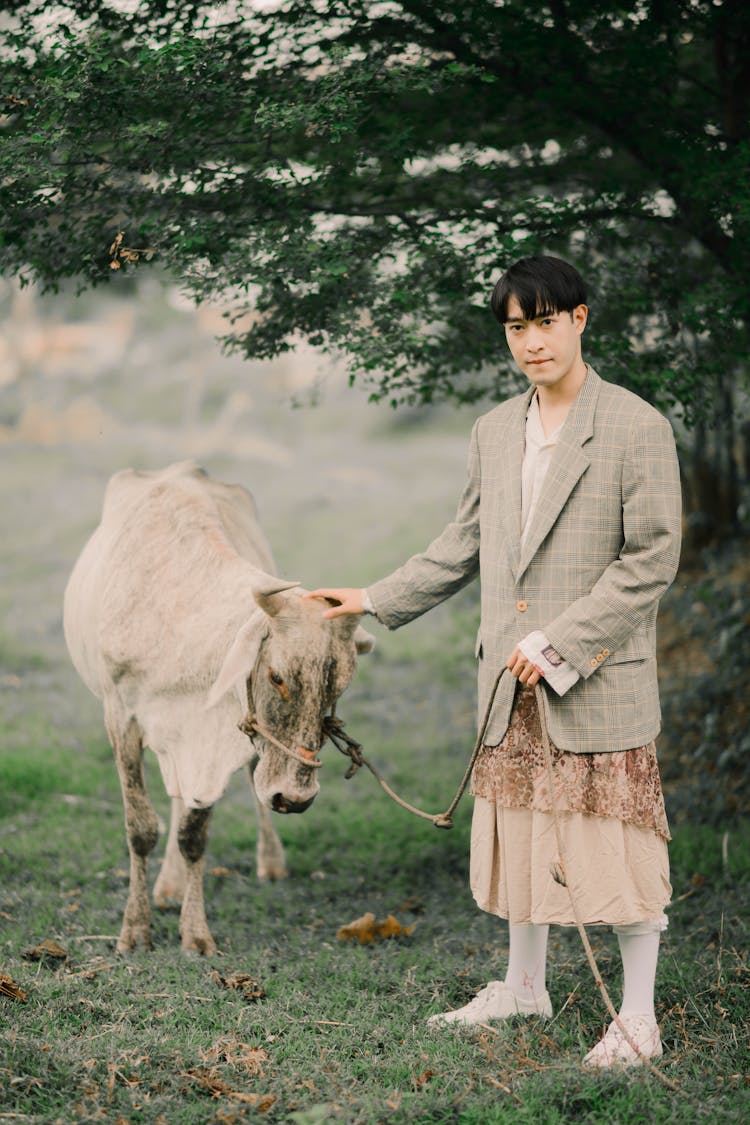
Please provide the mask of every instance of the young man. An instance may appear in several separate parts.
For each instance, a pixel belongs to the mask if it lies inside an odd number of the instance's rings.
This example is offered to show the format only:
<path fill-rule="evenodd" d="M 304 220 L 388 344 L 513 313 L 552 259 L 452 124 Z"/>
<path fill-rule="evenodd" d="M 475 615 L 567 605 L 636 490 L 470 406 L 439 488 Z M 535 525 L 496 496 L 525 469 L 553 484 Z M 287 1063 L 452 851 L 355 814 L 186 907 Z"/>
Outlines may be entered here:
<path fill-rule="evenodd" d="M 552 1008 L 545 985 L 548 924 L 574 924 L 568 892 L 549 873 L 558 856 L 534 687 L 541 679 L 569 883 L 584 924 L 611 924 L 618 935 L 624 975 L 620 1017 L 645 1058 L 662 1054 L 654 1007 L 654 983 L 660 937 L 671 892 L 667 851 L 668 831 L 653 741 L 660 725 L 655 652 L 655 623 L 659 600 L 676 573 L 680 538 L 680 481 L 673 436 L 667 420 L 637 396 L 603 380 L 583 361 L 581 344 L 588 314 L 584 282 L 572 265 L 548 255 L 515 262 L 496 284 L 491 303 L 517 365 L 530 381 L 529 389 L 479 418 L 472 431 L 466 486 L 455 518 L 426 550 L 368 590 L 328 589 L 313 592 L 339 601 L 328 616 L 372 612 L 388 627 L 397 629 L 481 575 L 481 624 L 476 648 L 479 661 L 479 715 L 483 715 L 498 672 L 505 666 L 472 780 L 471 886 L 479 907 L 509 920 L 510 955 L 505 981 L 493 981 L 463 1008 L 430 1017 L 430 1024 L 472 1024 L 516 1016 L 551 1016 Z M 629 1065 L 639 1061 L 614 1021 L 583 1061 L 592 1066 Z"/>

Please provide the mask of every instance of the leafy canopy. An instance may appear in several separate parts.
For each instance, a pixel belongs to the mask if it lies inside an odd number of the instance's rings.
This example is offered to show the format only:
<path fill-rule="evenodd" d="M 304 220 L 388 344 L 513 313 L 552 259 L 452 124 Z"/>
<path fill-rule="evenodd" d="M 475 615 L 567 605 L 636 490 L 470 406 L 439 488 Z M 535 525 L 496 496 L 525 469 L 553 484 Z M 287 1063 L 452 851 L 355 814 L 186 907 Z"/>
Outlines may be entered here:
<path fill-rule="evenodd" d="M 688 416 L 709 408 L 747 350 L 750 298 L 745 281 L 750 215 L 748 199 L 748 102 L 750 87 L 750 7 L 742 0 L 326 0 L 222 4 L 72 0 L 55 5 L 32 0 L 7 7 L 0 35 L 2 71 L 0 134 L 0 269 L 53 287 L 69 277 L 91 286 L 160 264 L 197 300 L 219 299 L 232 309 L 227 345 L 253 356 L 275 356 L 301 338 L 347 354 L 352 375 L 366 378 L 375 397 L 426 402 L 449 396 L 462 401 L 506 395 L 514 380 L 487 299 L 497 275 L 515 258 L 533 252 L 557 253 L 577 263 L 590 284 L 593 316 L 586 352 L 607 374 L 663 405 L 679 401 Z"/>

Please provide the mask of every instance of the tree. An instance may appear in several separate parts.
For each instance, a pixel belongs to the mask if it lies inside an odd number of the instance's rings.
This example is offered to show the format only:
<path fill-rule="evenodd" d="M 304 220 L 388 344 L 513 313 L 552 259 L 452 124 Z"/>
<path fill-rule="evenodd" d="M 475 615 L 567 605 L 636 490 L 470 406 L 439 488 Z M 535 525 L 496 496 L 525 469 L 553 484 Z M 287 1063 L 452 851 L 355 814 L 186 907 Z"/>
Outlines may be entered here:
<path fill-rule="evenodd" d="M 742 459 L 736 449 L 749 435 L 740 413 L 750 322 L 750 292 L 745 280 L 750 236 L 749 170 L 750 8 L 743 0 L 324 0 L 222 6 L 154 0 L 125 7 L 106 0 L 67 0 L 47 13 L 41 0 L 15 4 L 1 35 L 5 108 L 0 151 L 0 268 L 53 286 L 72 276 L 82 285 L 114 280 L 152 260 L 173 272 L 197 301 L 218 296 L 229 303 L 238 319 L 226 342 L 250 356 L 274 356 L 302 337 L 347 354 L 352 377 L 368 381 L 374 397 L 421 402 L 504 397 L 515 384 L 486 303 L 493 282 L 508 261 L 529 252 L 556 252 L 574 261 L 591 282 L 593 311 L 588 353 L 606 374 L 676 413 L 696 434 L 684 469 L 692 508 L 725 528 L 737 520 Z"/>

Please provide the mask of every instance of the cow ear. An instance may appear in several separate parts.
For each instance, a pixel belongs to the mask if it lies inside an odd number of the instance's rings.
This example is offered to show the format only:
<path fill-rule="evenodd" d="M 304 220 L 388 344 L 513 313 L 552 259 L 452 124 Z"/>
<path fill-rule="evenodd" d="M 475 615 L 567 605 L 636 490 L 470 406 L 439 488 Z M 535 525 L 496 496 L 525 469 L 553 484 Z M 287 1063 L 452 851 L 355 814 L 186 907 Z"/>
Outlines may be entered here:
<path fill-rule="evenodd" d="M 299 581 L 287 581 L 265 574 L 261 579 L 253 584 L 252 592 L 256 602 L 263 612 L 270 616 L 276 616 L 283 607 L 285 600 L 281 595 L 284 591 L 300 586 Z"/>
<path fill-rule="evenodd" d="M 233 688 L 249 678 L 255 665 L 261 645 L 268 633 L 264 617 L 257 611 L 238 632 L 228 651 L 219 674 L 210 689 L 206 701 L 206 709 L 213 707 Z"/>
<path fill-rule="evenodd" d="M 353 639 L 356 647 L 356 652 L 361 655 L 371 652 L 374 648 L 376 643 L 374 636 L 358 625 L 353 635 Z"/>
<path fill-rule="evenodd" d="M 375 638 L 359 625 L 360 615 L 346 614 L 332 619 L 334 626 L 344 638 L 353 640 L 357 654 L 364 654 L 372 651 L 375 646 Z"/>

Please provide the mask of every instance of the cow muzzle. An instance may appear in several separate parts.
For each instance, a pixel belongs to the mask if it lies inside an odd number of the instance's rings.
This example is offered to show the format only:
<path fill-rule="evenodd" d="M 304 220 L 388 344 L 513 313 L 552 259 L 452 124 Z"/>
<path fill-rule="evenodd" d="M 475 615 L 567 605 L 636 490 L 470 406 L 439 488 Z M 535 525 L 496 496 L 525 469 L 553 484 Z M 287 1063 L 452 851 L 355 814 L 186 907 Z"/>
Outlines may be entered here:
<path fill-rule="evenodd" d="M 301 813 L 310 807 L 314 799 L 315 795 L 302 801 L 289 799 L 282 793 L 275 793 L 271 799 L 271 807 L 273 811 L 282 814 Z"/>

